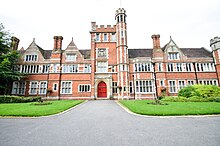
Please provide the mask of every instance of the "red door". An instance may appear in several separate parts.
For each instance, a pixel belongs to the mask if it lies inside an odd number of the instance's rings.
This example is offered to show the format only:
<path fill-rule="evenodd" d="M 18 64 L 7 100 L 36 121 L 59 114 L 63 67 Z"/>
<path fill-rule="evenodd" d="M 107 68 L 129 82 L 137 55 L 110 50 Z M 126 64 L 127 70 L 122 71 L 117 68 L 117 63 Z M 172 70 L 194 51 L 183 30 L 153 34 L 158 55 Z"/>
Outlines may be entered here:
<path fill-rule="evenodd" d="M 102 98 L 106 98 L 107 96 L 107 87 L 105 82 L 100 82 L 98 85 L 98 97 Z"/>

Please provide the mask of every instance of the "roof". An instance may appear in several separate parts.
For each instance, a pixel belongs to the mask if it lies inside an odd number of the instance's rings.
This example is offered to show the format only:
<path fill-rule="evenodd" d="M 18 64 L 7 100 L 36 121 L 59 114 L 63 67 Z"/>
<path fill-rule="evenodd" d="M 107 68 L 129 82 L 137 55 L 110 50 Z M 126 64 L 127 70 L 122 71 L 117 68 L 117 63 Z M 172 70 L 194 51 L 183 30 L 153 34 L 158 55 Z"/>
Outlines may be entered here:
<path fill-rule="evenodd" d="M 79 51 L 84 57 L 84 59 L 90 59 L 91 55 L 91 50 L 79 50 Z"/>
<path fill-rule="evenodd" d="M 180 48 L 184 55 L 188 57 L 189 58 L 205 58 L 209 57 L 207 58 L 212 58 L 212 53 L 207 50 L 206 49 L 202 47 L 203 48 Z"/>
<path fill-rule="evenodd" d="M 128 49 L 128 52 L 129 58 L 144 57 L 152 57 L 152 53 L 153 49 Z"/>

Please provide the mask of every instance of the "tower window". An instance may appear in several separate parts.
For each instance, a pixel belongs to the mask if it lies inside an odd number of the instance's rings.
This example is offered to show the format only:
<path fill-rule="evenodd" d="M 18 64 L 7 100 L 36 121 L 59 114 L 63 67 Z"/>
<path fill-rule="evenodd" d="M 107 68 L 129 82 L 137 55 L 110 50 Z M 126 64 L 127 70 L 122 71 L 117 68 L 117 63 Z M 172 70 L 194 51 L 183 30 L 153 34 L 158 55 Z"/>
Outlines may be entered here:
<path fill-rule="evenodd" d="M 104 41 L 107 41 L 108 39 L 107 34 L 104 34 Z"/>
<path fill-rule="evenodd" d="M 120 22 L 123 22 L 123 15 L 120 15 Z"/>
<path fill-rule="evenodd" d="M 100 41 L 100 34 L 98 33 L 96 33 L 96 41 Z"/>
<path fill-rule="evenodd" d="M 117 18 L 117 23 L 119 23 L 119 15 Z"/>

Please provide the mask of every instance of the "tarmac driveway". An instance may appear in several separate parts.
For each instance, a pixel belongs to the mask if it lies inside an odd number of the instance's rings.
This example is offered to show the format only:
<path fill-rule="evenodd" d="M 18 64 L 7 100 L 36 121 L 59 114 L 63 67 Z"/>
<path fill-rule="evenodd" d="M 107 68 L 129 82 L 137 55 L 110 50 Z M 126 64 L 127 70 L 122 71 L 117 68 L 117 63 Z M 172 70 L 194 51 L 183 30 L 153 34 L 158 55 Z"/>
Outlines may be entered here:
<path fill-rule="evenodd" d="M 220 117 L 210 117 L 184 118 L 185 117 L 172 118 L 143 117 L 132 115 L 126 112 L 113 101 L 105 100 L 98 100 L 96 101 L 90 101 L 66 113 L 59 115 L 40 118 L 28 118 L 0 119 L 0 145 L 3 146 L 149 146 L 157 145 L 178 146 L 220 146 Z"/>

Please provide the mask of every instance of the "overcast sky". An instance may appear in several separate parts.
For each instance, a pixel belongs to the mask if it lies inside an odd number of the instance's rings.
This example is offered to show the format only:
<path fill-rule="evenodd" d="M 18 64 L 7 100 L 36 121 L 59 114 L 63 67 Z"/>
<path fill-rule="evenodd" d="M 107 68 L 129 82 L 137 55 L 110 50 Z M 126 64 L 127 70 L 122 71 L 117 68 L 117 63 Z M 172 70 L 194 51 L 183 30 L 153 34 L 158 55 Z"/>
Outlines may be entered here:
<path fill-rule="evenodd" d="M 115 17 L 115 12 L 120 6 L 120 0 L 6 0 L 1 1 L 0 16 L 0 22 L 15 36 L 19 38 L 20 40 L 19 48 L 23 47 L 27 49 L 34 37 L 37 44 L 44 49 L 53 49 L 53 36 L 60 35 L 64 37 L 63 44 L 63 49 L 65 49 L 73 37 L 74 41 L 79 49 L 90 49 L 90 36 L 89 32 L 91 28 L 91 21 L 95 21 L 99 25 L 115 25 L 114 15 Z M 210 39 L 216 36 L 220 36 L 220 0 L 122 0 L 121 7 L 126 8 L 127 18 L 128 44 L 128 48 L 152 48 L 152 43 L 151 34 L 160 34 L 162 47 L 168 42 L 171 35 L 172 38 L 180 48 L 192 47 L 204 47 L 210 50 L 209 43 Z"/>

